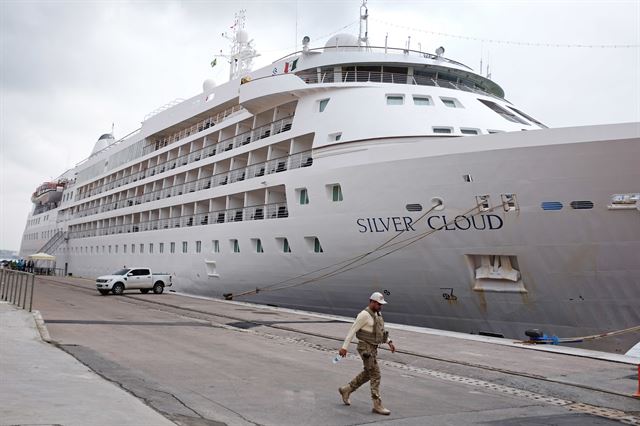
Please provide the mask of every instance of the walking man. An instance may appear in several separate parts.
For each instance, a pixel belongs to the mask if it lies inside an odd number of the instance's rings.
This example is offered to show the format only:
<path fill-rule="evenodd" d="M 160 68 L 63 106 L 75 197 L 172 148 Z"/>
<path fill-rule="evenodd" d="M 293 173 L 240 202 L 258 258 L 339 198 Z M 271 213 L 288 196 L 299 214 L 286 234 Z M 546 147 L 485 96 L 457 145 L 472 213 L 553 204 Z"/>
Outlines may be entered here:
<path fill-rule="evenodd" d="M 368 381 L 370 381 L 371 395 L 373 402 L 372 412 L 388 416 L 391 412 L 382 406 L 379 390 L 381 375 L 377 360 L 377 346 L 385 342 L 389 345 L 391 352 L 395 352 L 395 347 L 384 328 L 384 321 L 381 314 L 382 306 L 387 303 L 381 293 L 375 292 L 370 296 L 368 307 L 359 313 L 346 338 L 339 352 L 340 357 L 345 357 L 347 353 L 347 348 L 355 335 L 358 339 L 357 350 L 364 364 L 364 370 L 346 385 L 339 388 L 339 392 L 345 405 L 350 405 L 349 395 Z"/>

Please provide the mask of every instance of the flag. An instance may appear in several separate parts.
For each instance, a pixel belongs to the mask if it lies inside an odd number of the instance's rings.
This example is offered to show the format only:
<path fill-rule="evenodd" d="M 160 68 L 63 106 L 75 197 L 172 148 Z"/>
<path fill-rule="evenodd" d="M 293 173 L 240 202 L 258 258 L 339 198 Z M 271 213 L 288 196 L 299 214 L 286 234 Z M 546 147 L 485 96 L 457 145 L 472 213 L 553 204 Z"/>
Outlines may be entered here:
<path fill-rule="evenodd" d="M 290 62 L 285 62 L 284 73 L 287 73 L 296 69 L 297 65 L 298 59 L 296 59 Z"/>
<path fill-rule="evenodd" d="M 217 58 L 214 58 L 210 65 L 212 66 L 210 67 L 215 67 L 217 63 Z"/>

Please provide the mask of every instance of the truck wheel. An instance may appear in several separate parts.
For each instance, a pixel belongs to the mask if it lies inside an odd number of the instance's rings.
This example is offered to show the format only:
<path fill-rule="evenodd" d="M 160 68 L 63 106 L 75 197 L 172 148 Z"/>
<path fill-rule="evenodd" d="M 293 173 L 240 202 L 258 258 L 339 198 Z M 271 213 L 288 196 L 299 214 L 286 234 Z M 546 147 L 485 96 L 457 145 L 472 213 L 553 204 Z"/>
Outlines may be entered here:
<path fill-rule="evenodd" d="M 156 294 L 162 294 L 164 289 L 164 285 L 163 283 L 159 281 L 160 282 L 156 282 L 153 287 L 153 292 Z"/>
<path fill-rule="evenodd" d="M 140 292 L 143 294 L 147 294 L 149 291 L 149 289 L 140 289 Z"/>
<path fill-rule="evenodd" d="M 103 295 L 103 296 L 108 294 L 109 292 L 109 290 L 101 289 L 99 290 L 98 290 L 101 295 Z"/>
<path fill-rule="evenodd" d="M 117 283 L 113 285 L 112 290 L 113 294 L 116 295 L 122 295 L 124 291 L 124 285 L 121 283 Z"/>

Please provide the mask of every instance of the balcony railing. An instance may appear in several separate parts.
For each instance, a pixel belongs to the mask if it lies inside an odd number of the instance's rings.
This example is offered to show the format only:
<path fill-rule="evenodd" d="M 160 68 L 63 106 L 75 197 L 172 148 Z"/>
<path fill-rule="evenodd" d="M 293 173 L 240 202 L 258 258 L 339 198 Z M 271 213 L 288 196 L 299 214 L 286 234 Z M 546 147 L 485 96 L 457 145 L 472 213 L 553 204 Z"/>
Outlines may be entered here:
<path fill-rule="evenodd" d="M 65 218 L 66 220 L 83 217 L 141 204 L 166 198 L 178 196 L 189 193 L 204 190 L 237 182 L 252 178 L 298 168 L 311 166 L 313 163 L 312 150 L 302 152 L 223 172 L 210 176 L 160 189 L 143 194 L 85 209 L 75 213 Z"/>
<path fill-rule="evenodd" d="M 284 218 L 289 216 L 286 202 L 282 202 L 219 210 L 183 215 L 178 217 L 149 220 L 135 223 L 119 224 L 112 226 L 73 231 L 69 233 L 69 237 L 74 239 L 101 236 L 160 230 L 185 227 L 200 226 L 223 223 Z"/>
<path fill-rule="evenodd" d="M 160 163 L 154 166 L 133 174 L 106 183 L 91 189 L 76 196 L 76 201 L 137 181 L 175 168 L 181 166 L 231 150 L 258 140 L 290 130 L 292 126 L 293 118 L 287 117 L 248 131 L 238 135 L 231 137 L 217 143 Z"/>

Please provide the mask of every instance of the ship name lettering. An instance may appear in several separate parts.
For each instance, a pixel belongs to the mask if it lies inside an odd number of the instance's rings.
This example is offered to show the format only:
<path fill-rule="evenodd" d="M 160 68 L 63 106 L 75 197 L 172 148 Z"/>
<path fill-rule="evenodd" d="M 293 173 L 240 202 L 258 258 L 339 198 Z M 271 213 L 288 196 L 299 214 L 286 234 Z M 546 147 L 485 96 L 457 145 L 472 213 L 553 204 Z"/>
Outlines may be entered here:
<path fill-rule="evenodd" d="M 433 230 L 467 230 L 471 229 L 480 230 L 497 230 L 502 228 L 504 223 L 500 216 L 492 214 L 483 215 L 469 217 L 462 215 L 455 216 L 453 220 L 448 219 L 446 215 L 436 215 L 428 217 L 426 222 L 428 227 Z"/>
<path fill-rule="evenodd" d="M 356 222 L 359 228 L 359 233 L 374 232 L 386 232 L 393 231 L 398 232 L 411 231 L 415 231 L 413 224 L 413 219 L 408 216 L 401 217 L 397 216 L 395 217 L 384 217 L 358 218 Z"/>

